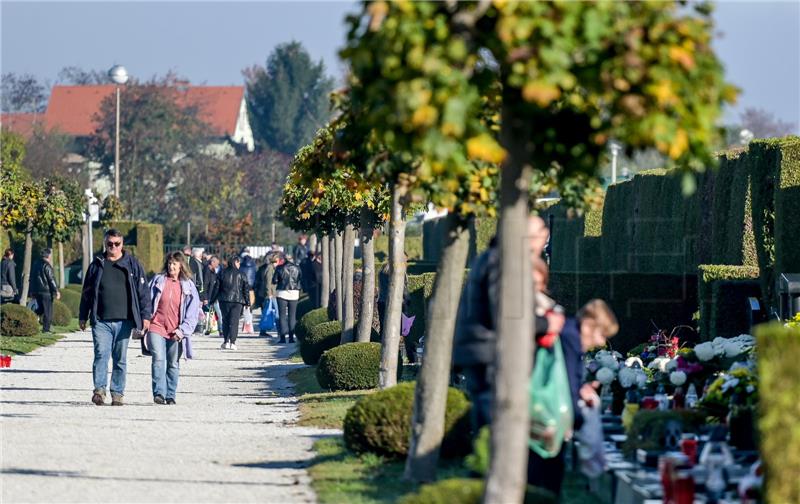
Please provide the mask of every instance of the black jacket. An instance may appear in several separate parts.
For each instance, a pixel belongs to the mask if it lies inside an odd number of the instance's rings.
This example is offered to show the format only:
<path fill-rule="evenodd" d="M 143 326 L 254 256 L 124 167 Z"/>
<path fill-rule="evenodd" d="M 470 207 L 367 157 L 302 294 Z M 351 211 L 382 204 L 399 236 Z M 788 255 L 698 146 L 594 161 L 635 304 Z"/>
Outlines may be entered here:
<path fill-rule="evenodd" d="M 204 271 L 205 266 L 199 260 L 192 256 L 188 257 L 188 264 L 192 274 L 192 279 L 201 297 L 204 291 L 205 284 Z"/>
<path fill-rule="evenodd" d="M 296 264 L 300 264 L 308 257 L 309 253 L 309 249 L 308 245 L 300 245 L 299 243 L 294 246 L 293 253 L 293 259 Z"/>
<path fill-rule="evenodd" d="M 52 265 L 48 262 L 40 258 L 33 266 L 31 274 L 31 293 L 36 294 L 43 294 L 55 297 L 58 290 L 54 275 L 54 271 Z"/>
<path fill-rule="evenodd" d="M 14 294 L 18 293 L 16 282 L 15 262 L 9 258 L 3 258 L 0 262 L 0 285 L 9 285 L 12 287 Z"/>
<path fill-rule="evenodd" d="M 139 261 L 127 252 L 123 251 L 123 257 L 116 263 L 128 273 L 129 296 L 132 304 L 131 309 L 137 329 L 142 330 L 144 320 L 150 320 L 152 316 L 152 304 L 146 276 L 144 269 Z M 90 320 L 93 325 L 97 322 L 98 296 L 106 259 L 104 255 L 99 255 L 94 258 L 87 271 L 83 286 L 79 314 L 79 320 Z"/>
<path fill-rule="evenodd" d="M 221 273 L 219 280 L 219 288 L 216 300 L 223 302 L 238 303 L 246 306 L 250 306 L 250 301 L 249 294 L 250 288 L 245 274 L 233 266 L 230 266 Z"/>
<path fill-rule="evenodd" d="M 302 274 L 300 268 L 295 264 L 291 262 L 286 262 L 276 269 L 272 279 L 272 283 L 277 285 L 277 290 L 301 290 Z"/>
<path fill-rule="evenodd" d="M 494 239 L 487 250 L 474 260 L 461 297 L 456 322 L 453 358 L 453 364 L 456 369 L 463 369 L 473 367 L 485 368 L 494 364 L 495 355 L 500 271 L 499 252 Z M 535 332 L 539 336 L 547 331 L 547 320 L 542 317 L 534 316 Z"/>
<path fill-rule="evenodd" d="M 216 298 L 219 288 L 219 282 L 218 275 L 206 264 L 203 268 L 203 286 L 202 291 L 198 292 L 202 301 L 208 300 L 210 302 Z"/>

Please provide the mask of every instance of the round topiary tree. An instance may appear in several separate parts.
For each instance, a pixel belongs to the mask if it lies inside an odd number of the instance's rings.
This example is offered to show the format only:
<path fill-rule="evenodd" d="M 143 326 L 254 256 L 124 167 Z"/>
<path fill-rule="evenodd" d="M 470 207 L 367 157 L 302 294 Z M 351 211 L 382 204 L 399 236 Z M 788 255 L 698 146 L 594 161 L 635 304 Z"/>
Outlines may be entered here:
<path fill-rule="evenodd" d="M 35 335 L 39 333 L 40 326 L 36 314 L 26 307 L 15 304 L 4 304 L 0 306 L 0 333 L 4 336 L 16 336 L 23 337 Z"/>
<path fill-rule="evenodd" d="M 79 311 L 81 298 L 81 294 L 70 289 L 61 289 L 61 297 L 60 301 L 66 305 L 69 309 L 72 317 L 77 318 L 79 315 Z"/>
<path fill-rule="evenodd" d="M 316 372 L 318 382 L 322 388 L 330 390 L 356 390 L 377 388 L 378 382 L 378 375 L 381 351 L 380 343 L 349 343 L 335 347 L 323 353 L 319 361 Z"/>
<path fill-rule="evenodd" d="M 348 410 L 344 420 L 344 436 L 347 447 L 356 452 L 370 452 L 386 456 L 397 458 L 406 456 L 409 446 L 411 420 L 415 389 L 415 382 L 405 382 L 392 387 L 364 397 Z M 442 446 L 442 455 L 446 457 L 462 456 L 470 451 L 470 426 L 469 415 L 470 403 L 462 392 L 454 388 L 448 388 L 445 419 L 445 434 Z"/>
<path fill-rule="evenodd" d="M 319 308 L 310 311 L 301 317 L 298 322 L 295 329 L 295 335 L 299 341 L 302 341 L 306 336 L 312 327 L 322 323 L 330 321 L 328 314 L 327 308 Z"/>
<path fill-rule="evenodd" d="M 59 326 L 67 326 L 71 321 L 73 317 L 72 313 L 69 307 L 64 303 L 60 300 L 53 300 L 53 310 L 52 321 L 54 325 Z"/>
<path fill-rule="evenodd" d="M 305 364 L 312 365 L 316 365 L 324 352 L 339 345 L 341 336 L 342 326 L 341 322 L 337 321 L 329 321 L 314 326 L 300 343 L 300 354 Z"/>

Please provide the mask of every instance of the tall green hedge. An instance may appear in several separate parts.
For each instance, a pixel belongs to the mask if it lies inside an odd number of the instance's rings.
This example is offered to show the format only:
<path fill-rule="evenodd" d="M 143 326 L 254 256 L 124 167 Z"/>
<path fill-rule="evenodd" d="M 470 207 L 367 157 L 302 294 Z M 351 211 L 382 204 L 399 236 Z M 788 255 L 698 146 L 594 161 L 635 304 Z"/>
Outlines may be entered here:
<path fill-rule="evenodd" d="M 405 252 L 408 256 L 409 260 L 423 260 L 423 236 L 407 236 L 405 240 Z M 389 244 L 387 235 L 383 234 L 375 238 L 375 241 L 374 245 L 376 260 L 382 262 L 388 261 Z"/>
<path fill-rule="evenodd" d="M 611 340 L 611 347 L 623 353 L 648 339 L 656 327 L 669 331 L 674 327 L 681 325 L 693 325 L 692 316 L 697 304 L 697 296 L 696 275 L 638 273 L 594 273 L 590 272 L 572 273 L 555 272 L 550 274 L 549 289 L 553 298 L 563 305 L 568 314 L 575 314 L 580 307 L 591 299 L 598 298 L 605 300 L 615 313 L 619 321 L 620 333 Z"/>
<path fill-rule="evenodd" d="M 759 409 L 758 424 L 761 436 L 761 460 L 766 464 L 766 502 L 772 504 L 793 503 L 800 502 L 800 428 L 796 422 L 800 416 L 800 402 L 797 398 L 800 381 L 800 329 L 792 329 L 782 326 L 779 322 L 757 327 L 755 331 L 758 345 Z"/>
<path fill-rule="evenodd" d="M 114 228 L 120 231 L 123 235 L 126 250 L 137 258 L 142 264 L 149 276 L 162 270 L 164 259 L 163 226 L 156 224 L 134 221 L 114 221 L 109 224 L 108 228 Z M 103 236 L 107 228 L 96 227 L 93 230 L 93 242 L 95 255 L 103 250 Z"/>
<path fill-rule="evenodd" d="M 720 157 L 720 165 L 716 175 L 713 210 L 712 253 L 711 261 L 715 264 L 758 266 L 752 220 L 752 192 L 750 188 L 751 172 L 750 164 L 754 160 L 744 151 L 735 149 Z"/>
<path fill-rule="evenodd" d="M 701 339 L 708 340 L 713 339 L 716 335 L 717 320 L 727 311 L 713 308 L 713 284 L 720 281 L 743 281 L 759 279 L 759 268 L 752 266 L 712 265 L 700 265 L 698 269 L 697 292 L 697 298 L 699 302 L 700 317 L 699 330 Z"/>
<path fill-rule="evenodd" d="M 709 324 L 709 339 L 713 339 L 719 336 L 724 337 L 731 337 L 750 333 L 751 324 L 761 321 L 751 321 L 748 311 L 748 298 L 760 299 L 761 295 L 760 283 L 756 280 L 748 280 L 726 281 L 714 281 L 711 287 L 712 294 L 711 301 L 711 308 Z"/>
<path fill-rule="evenodd" d="M 777 271 L 784 272 L 800 272 L 800 235 L 797 224 L 800 217 L 800 137 L 790 137 L 783 140 L 780 146 L 781 151 L 778 180 L 775 196 L 775 258 Z"/>

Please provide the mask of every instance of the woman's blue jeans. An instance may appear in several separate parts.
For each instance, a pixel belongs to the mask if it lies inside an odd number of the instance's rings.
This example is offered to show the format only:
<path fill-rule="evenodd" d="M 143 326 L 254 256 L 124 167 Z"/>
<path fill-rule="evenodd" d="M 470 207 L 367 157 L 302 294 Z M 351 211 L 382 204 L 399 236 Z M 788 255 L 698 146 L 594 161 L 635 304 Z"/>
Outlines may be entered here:
<path fill-rule="evenodd" d="M 159 395 L 167 399 L 175 399 L 176 395 L 179 377 L 179 362 L 181 342 L 166 338 L 154 332 L 148 332 L 148 344 L 152 357 L 152 363 L 151 367 L 152 377 L 152 389 L 154 397 Z"/>
<path fill-rule="evenodd" d="M 94 357 L 93 362 L 93 379 L 95 391 L 105 391 L 108 383 L 108 362 L 110 357 L 113 363 L 110 390 L 112 394 L 123 395 L 126 383 L 126 359 L 131 330 L 134 326 L 132 321 L 102 321 L 98 320 L 92 327 Z"/>

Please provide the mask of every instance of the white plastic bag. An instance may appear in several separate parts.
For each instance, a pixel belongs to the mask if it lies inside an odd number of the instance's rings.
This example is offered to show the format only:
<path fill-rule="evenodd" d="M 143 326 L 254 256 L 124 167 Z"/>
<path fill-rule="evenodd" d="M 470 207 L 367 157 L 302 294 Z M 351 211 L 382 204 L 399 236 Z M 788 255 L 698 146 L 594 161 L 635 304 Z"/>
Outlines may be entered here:
<path fill-rule="evenodd" d="M 600 405 L 588 406 L 582 401 L 579 401 L 579 406 L 583 419 L 583 423 L 575 438 L 579 441 L 578 456 L 581 472 L 589 478 L 595 478 L 600 476 L 605 471 L 606 465 L 601 415 L 600 414 Z"/>

